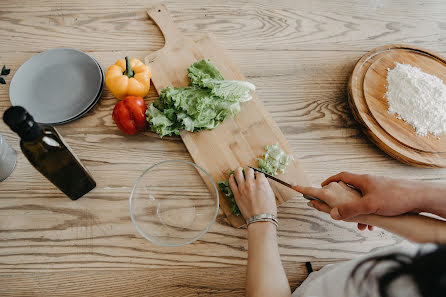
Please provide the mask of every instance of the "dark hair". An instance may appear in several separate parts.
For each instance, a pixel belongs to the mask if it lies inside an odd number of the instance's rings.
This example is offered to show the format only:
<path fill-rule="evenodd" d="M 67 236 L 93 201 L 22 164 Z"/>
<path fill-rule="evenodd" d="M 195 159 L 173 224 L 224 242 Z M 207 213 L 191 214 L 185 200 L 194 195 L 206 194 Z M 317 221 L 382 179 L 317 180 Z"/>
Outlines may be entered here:
<path fill-rule="evenodd" d="M 412 279 L 421 297 L 442 297 L 446 296 L 446 245 L 437 246 L 433 252 L 423 253 L 419 252 L 413 257 L 400 253 L 395 253 L 368 258 L 360 262 L 352 271 L 350 275 L 350 281 L 356 282 L 355 286 L 359 291 L 363 288 L 370 288 L 370 282 L 374 281 L 376 282 L 380 297 L 398 297 L 389 295 L 389 291 L 390 285 L 400 277 L 407 276 Z M 389 264 L 389 268 L 376 279 L 371 276 L 371 274 L 379 264 L 385 264 Z M 372 296 L 370 290 L 365 290 L 364 296 Z M 358 271 L 365 271 L 358 281 Z M 368 286 L 362 286 L 367 282 Z"/>

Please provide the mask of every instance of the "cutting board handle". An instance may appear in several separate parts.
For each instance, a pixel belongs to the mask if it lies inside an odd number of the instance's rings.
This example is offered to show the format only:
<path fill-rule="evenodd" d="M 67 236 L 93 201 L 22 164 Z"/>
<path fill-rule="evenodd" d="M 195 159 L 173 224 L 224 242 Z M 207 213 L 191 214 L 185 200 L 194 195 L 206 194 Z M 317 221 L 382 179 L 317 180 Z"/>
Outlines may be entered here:
<path fill-rule="evenodd" d="M 164 37 L 165 41 L 165 47 L 167 47 L 176 40 L 182 37 L 181 33 L 178 29 L 170 15 L 167 8 L 164 4 L 160 3 L 147 9 L 147 13 L 150 18 L 155 22 L 160 29 Z"/>

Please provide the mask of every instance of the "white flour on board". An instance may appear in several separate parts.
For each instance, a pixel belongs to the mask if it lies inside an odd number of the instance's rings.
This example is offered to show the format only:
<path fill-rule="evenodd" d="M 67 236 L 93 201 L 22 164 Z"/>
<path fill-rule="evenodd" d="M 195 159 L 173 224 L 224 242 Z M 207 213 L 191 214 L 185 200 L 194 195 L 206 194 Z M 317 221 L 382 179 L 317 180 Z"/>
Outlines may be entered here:
<path fill-rule="evenodd" d="M 385 95 L 389 104 L 388 112 L 395 115 L 415 128 L 417 135 L 425 136 L 429 133 L 438 136 L 446 131 L 446 86 L 441 79 L 433 75 L 427 74 L 420 69 L 407 64 L 396 63 L 396 66 L 392 69 L 388 69 L 387 80 L 388 84 L 387 91 Z"/>

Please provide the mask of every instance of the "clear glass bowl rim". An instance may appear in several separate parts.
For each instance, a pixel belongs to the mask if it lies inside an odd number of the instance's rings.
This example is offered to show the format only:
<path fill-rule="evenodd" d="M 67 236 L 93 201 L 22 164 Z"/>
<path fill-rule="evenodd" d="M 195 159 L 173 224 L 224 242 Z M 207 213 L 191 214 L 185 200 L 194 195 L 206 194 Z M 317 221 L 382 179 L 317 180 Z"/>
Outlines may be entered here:
<path fill-rule="evenodd" d="M 201 238 L 205 234 L 207 233 L 214 223 L 219 209 L 219 193 L 216 185 L 214 181 L 208 172 L 198 165 L 194 163 L 184 160 L 166 160 L 156 163 L 145 170 L 143 172 L 137 179 L 134 184 L 131 191 L 129 199 L 129 210 L 131 219 L 135 227 L 140 234 L 149 241 L 155 244 L 162 246 L 168 246 L 172 247 L 179 246 L 183 246 L 191 243 Z M 136 220 L 133 215 L 132 209 L 133 195 L 139 182 L 144 175 L 152 169 L 165 163 L 181 163 L 190 165 L 200 170 L 211 180 L 214 190 L 216 194 L 216 206 L 213 217 L 207 227 L 201 231 L 198 235 L 191 239 L 187 241 L 180 243 L 166 243 L 158 241 L 152 238 L 145 233 L 139 226 Z"/>

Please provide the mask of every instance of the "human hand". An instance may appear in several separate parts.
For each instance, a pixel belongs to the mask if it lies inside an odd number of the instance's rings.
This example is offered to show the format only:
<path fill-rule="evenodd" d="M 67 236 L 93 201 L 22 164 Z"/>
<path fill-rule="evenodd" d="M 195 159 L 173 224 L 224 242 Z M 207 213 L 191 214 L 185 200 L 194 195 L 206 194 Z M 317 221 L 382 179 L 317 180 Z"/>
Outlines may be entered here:
<path fill-rule="evenodd" d="M 342 182 L 333 182 L 326 185 L 322 188 L 307 187 L 299 186 L 295 186 L 292 188 L 301 193 L 315 197 L 320 199 L 326 203 L 315 200 L 308 202 L 308 205 L 318 210 L 326 213 L 331 214 L 332 210 L 341 205 L 348 203 L 353 203 L 362 200 L 361 194 L 356 190 L 350 187 L 341 181 Z M 373 230 L 373 226 L 368 226 L 357 221 L 355 217 L 349 219 L 345 219 L 345 221 L 358 222 L 358 229 L 363 230 L 368 227 L 369 230 Z"/>
<path fill-rule="evenodd" d="M 393 216 L 411 212 L 418 212 L 425 211 L 444 216 L 446 215 L 446 206 L 438 204 L 444 201 L 445 189 L 444 185 L 423 182 L 369 175 L 359 175 L 346 172 L 342 172 L 329 178 L 322 183 L 322 186 L 341 181 L 354 187 L 362 193 L 363 199 L 346 203 L 339 205 L 331 211 L 332 218 L 337 220 L 344 219 L 348 219 L 363 214 L 376 214 L 386 216 Z"/>
<path fill-rule="evenodd" d="M 245 168 L 245 174 L 243 174 L 242 168 L 238 168 L 229 178 L 229 184 L 232 191 L 233 191 L 236 202 L 245 220 L 255 215 L 268 213 L 277 216 L 277 207 L 272 189 L 263 173 L 255 172 L 250 168 Z"/>
<path fill-rule="evenodd" d="M 341 181 L 342 182 L 333 182 L 326 185 L 321 188 L 309 187 L 300 186 L 300 185 L 293 186 L 293 189 L 303 194 L 318 198 L 323 201 L 311 200 L 309 203 L 311 206 L 319 210 L 330 214 L 332 210 L 341 205 L 347 203 L 352 203 L 358 201 L 362 199 L 360 192 L 350 187 Z"/>

